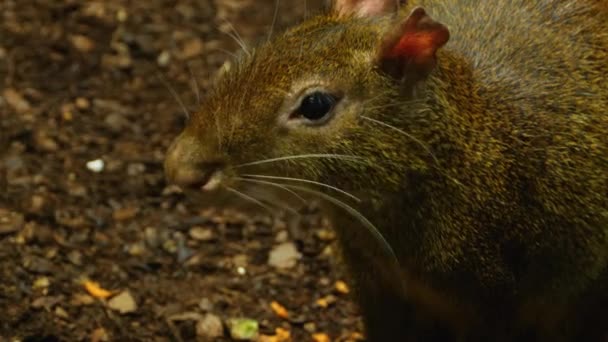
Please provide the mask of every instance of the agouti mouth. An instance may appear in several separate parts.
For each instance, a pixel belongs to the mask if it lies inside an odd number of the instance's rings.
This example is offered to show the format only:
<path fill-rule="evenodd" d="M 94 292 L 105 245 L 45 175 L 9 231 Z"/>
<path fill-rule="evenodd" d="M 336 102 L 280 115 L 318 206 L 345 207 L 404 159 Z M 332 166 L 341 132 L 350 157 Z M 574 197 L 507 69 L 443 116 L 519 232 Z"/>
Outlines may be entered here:
<path fill-rule="evenodd" d="M 201 183 L 200 189 L 205 192 L 208 192 L 216 190 L 220 185 L 222 181 L 223 175 L 221 171 L 217 170 L 213 170 L 213 171 L 207 173 Z"/>

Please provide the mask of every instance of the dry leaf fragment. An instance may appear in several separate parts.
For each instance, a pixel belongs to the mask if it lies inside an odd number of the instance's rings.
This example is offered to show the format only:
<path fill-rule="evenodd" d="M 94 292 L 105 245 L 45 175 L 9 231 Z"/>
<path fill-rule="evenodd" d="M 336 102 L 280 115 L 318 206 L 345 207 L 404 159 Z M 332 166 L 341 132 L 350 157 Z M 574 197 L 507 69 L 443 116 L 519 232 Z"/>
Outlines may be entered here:
<path fill-rule="evenodd" d="M 270 305 L 275 314 L 280 317 L 286 319 L 289 317 L 289 313 L 286 308 L 279 303 L 275 301 L 272 301 Z"/>
<path fill-rule="evenodd" d="M 107 298 L 113 295 L 113 292 L 104 289 L 96 282 L 88 280 L 83 281 L 83 285 L 89 294 L 96 298 L 106 299 Z"/>

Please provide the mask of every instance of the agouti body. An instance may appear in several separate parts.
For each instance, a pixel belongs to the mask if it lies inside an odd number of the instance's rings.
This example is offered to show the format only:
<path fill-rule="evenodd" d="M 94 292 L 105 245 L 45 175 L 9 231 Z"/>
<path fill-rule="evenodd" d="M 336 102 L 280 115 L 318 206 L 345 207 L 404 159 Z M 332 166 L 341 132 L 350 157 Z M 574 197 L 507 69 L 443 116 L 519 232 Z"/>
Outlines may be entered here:
<path fill-rule="evenodd" d="M 203 190 L 203 194 L 224 190 L 268 205 L 290 203 L 307 194 L 324 200 L 339 234 L 343 255 L 355 283 L 369 341 L 443 340 L 578 340 L 601 341 L 608 336 L 608 210 L 608 1 L 545 0 L 541 1 L 515 0 L 508 1 L 438 0 L 407 1 L 398 11 L 394 0 L 336 0 L 330 13 L 314 17 L 244 54 L 219 82 L 170 148 L 165 165 L 169 181 Z M 370 233 L 374 226 L 388 243 Z"/>

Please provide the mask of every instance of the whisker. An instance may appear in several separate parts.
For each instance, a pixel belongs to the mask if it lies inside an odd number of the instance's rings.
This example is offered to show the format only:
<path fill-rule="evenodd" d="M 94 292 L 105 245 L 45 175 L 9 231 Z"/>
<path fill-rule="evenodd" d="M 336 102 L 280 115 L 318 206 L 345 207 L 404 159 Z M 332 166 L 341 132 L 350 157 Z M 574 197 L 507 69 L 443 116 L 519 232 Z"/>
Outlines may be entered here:
<path fill-rule="evenodd" d="M 217 111 L 215 111 L 214 114 L 214 120 L 216 128 L 216 133 L 218 144 L 218 149 L 222 149 L 223 134 L 220 123 L 219 115 Z"/>
<path fill-rule="evenodd" d="M 191 78 L 195 92 L 196 97 L 197 101 L 197 106 L 199 106 L 200 108 L 201 102 L 200 90 L 198 82 L 191 66 L 189 62 L 187 60 L 186 65 L 187 67 L 191 76 Z"/>
<path fill-rule="evenodd" d="M 233 188 L 228 186 L 224 186 L 227 190 L 246 200 L 247 200 L 260 206 L 272 213 L 275 211 L 270 208 L 259 200 L 251 196 L 244 193 Z"/>
<path fill-rule="evenodd" d="M 218 51 L 220 51 L 230 56 L 235 60 L 238 60 L 238 55 L 228 50 L 222 48 L 216 47 L 218 48 L 214 48 Z"/>
<path fill-rule="evenodd" d="M 275 0 L 275 7 L 274 11 L 273 18 L 269 34 L 267 38 L 267 42 L 269 42 L 271 39 L 277 19 L 278 13 L 279 8 L 280 0 Z"/>
<path fill-rule="evenodd" d="M 300 186 L 284 184 L 286 187 L 305 192 L 318 196 L 342 208 L 355 218 L 361 222 L 364 226 L 373 236 L 376 239 L 380 242 L 383 250 L 399 265 L 399 262 L 393 249 L 376 226 L 357 210 L 344 202 L 322 192 Z"/>
<path fill-rule="evenodd" d="M 246 44 L 234 26 L 226 19 L 224 19 L 226 23 L 233 32 L 223 32 L 228 35 L 235 40 L 235 41 L 250 58 L 252 56 L 251 55 Z"/>
<path fill-rule="evenodd" d="M 262 175 L 248 174 L 244 174 L 241 176 L 248 177 L 267 179 L 284 180 L 312 184 L 324 187 L 338 192 L 353 199 L 358 202 L 362 202 L 359 198 L 343 190 L 333 186 L 324 183 L 311 180 L 297 178 L 287 177 L 274 176 Z"/>
<path fill-rule="evenodd" d="M 281 157 L 273 158 L 257 161 L 241 164 L 235 166 L 232 168 L 239 168 L 243 167 L 275 162 L 280 161 L 297 159 L 314 158 L 328 158 L 343 159 L 353 161 L 357 161 L 362 162 L 364 158 L 352 155 L 328 154 L 304 154 L 300 155 L 297 155 Z"/>
<path fill-rule="evenodd" d="M 281 189 L 288 192 L 298 198 L 303 204 L 307 204 L 307 201 L 301 196 L 294 191 L 293 191 L 282 185 L 274 182 L 252 179 L 240 177 L 235 177 L 235 179 L 247 182 L 250 182 L 259 184 L 263 184 L 280 188 Z"/>
<path fill-rule="evenodd" d="M 436 165 L 440 165 L 439 161 L 432 151 L 431 151 L 429 147 L 420 140 L 414 136 L 406 132 L 401 129 L 391 125 L 375 119 L 365 116 L 361 115 L 360 117 L 364 119 L 377 124 L 394 130 L 404 135 L 409 138 L 415 142 L 425 150 L 433 159 Z"/>
<path fill-rule="evenodd" d="M 284 203 L 279 203 L 275 200 L 277 199 L 270 200 L 272 199 L 267 197 L 269 196 L 261 196 L 265 194 L 258 192 L 258 198 L 262 201 L 267 203 L 272 206 L 277 208 L 286 210 L 293 214 L 297 216 L 301 216 L 301 214 L 296 210 L 290 206 Z"/>
<path fill-rule="evenodd" d="M 186 119 L 190 119 L 190 114 L 185 105 L 177 93 L 174 89 L 162 75 L 163 74 L 157 73 L 157 76 L 161 82 L 168 90 L 172 95 L 182 110 L 184 115 Z"/>

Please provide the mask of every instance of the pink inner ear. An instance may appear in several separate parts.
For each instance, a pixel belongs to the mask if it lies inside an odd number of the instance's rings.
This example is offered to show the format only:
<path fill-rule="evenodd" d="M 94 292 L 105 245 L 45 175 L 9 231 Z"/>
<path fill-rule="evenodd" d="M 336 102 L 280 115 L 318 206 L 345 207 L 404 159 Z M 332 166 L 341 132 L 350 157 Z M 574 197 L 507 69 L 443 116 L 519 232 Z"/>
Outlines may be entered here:
<path fill-rule="evenodd" d="M 434 62 L 435 52 L 445 44 L 449 39 L 449 32 L 446 27 L 430 18 L 422 8 L 417 8 L 412 11 L 410 16 L 403 22 L 393 36 L 386 41 L 383 53 L 383 58 L 402 60 L 412 62 L 421 66 L 430 65 Z"/>
<path fill-rule="evenodd" d="M 417 60 L 422 60 L 432 57 L 437 49 L 446 42 L 441 42 L 442 40 L 436 32 L 417 32 L 413 33 L 407 33 L 401 37 L 401 39 L 386 53 L 386 57 L 391 58 L 399 57 Z"/>
<path fill-rule="evenodd" d="M 341 15 L 347 16 L 352 15 L 363 17 L 369 17 L 382 15 L 393 12 L 397 9 L 397 0 L 335 0 L 334 5 L 334 10 Z"/>

